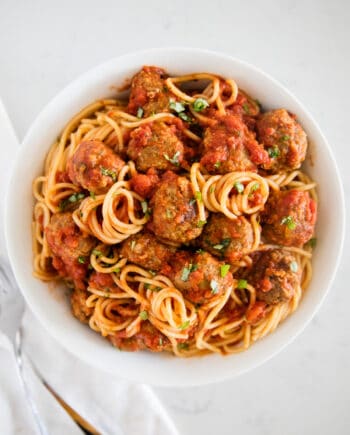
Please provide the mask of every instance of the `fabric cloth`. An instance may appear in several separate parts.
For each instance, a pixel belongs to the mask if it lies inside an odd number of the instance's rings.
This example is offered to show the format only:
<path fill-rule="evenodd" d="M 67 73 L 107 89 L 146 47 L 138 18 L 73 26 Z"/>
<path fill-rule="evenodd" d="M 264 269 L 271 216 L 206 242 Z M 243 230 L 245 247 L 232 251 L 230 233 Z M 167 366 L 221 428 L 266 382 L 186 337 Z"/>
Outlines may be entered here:
<path fill-rule="evenodd" d="M 132 383 L 105 373 L 82 362 L 62 348 L 39 324 L 27 308 L 23 321 L 24 337 L 24 350 L 42 376 L 61 398 L 99 431 L 103 434 L 124 435 L 140 434 L 145 435 L 178 435 L 177 430 L 159 401 L 151 389 L 144 385 Z M 17 375 L 12 347 L 6 336 L 0 332 L 0 434 L 37 434 L 36 427 L 27 404 Z M 68 435 L 83 434 L 80 429 L 47 390 L 35 374 L 25 358 L 24 370 L 25 375 L 42 418 L 50 435 L 63 434 Z M 13 131 L 9 126 L 9 121 L 0 99 L 0 183 L 3 190 L 7 184 L 10 168 L 18 147 L 17 140 Z M 3 217 L 2 202 L 0 202 L 0 256 L 6 256 L 3 229 Z"/>

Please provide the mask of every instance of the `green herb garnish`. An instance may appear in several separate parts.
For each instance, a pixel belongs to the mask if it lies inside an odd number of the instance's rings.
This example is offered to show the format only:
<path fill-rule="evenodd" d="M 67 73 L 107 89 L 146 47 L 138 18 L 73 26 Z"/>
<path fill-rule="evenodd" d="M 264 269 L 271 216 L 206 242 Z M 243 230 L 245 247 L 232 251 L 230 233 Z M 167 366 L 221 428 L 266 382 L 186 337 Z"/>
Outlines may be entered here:
<path fill-rule="evenodd" d="M 290 270 L 295 273 L 298 271 L 298 263 L 296 261 L 292 261 L 290 264 Z"/>
<path fill-rule="evenodd" d="M 143 312 L 142 310 L 139 314 L 140 318 L 143 320 L 147 320 L 148 318 L 148 312 L 144 310 Z"/>
<path fill-rule="evenodd" d="M 113 181 L 116 181 L 117 177 L 117 176 L 116 172 L 112 170 L 101 166 L 100 170 L 101 170 L 102 175 L 108 176 L 112 178 Z"/>
<path fill-rule="evenodd" d="M 229 264 L 225 264 L 220 266 L 220 274 L 223 279 L 227 274 L 228 273 L 231 266 Z"/>
<path fill-rule="evenodd" d="M 147 201 L 141 201 L 141 205 L 143 213 L 146 214 L 148 211 L 148 205 Z"/>
<path fill-rule="evenodd" d="M 186 122 L 190 123 L 192 122 L 192 118 L 187 114 L 184 112 L 182 112 L 178 114 L 179 118 Z"/>
<path fill-rule="evenodd" d="M 185 111 L 185 103 L 176 101 L 174 100 L 170 100 L 169 104 L 169 108 L 177 113 L 181 113 Z"/>
<path fill-rule="evenodd" d="M 275 158 L 279 156 L 280 155 L 280 151 L 279 151 L 278 147 L 271 147 L 267 149 L 268 153 L 268 154 L 270 158 Z"/>
<path fill-rule="evenodd" d="M 182 343 L 178 343 L 177 346 L 178 350 L 188 350 L 189 348 L 189 344 L 184 342 Z"/>
<path fill-rule="evenodd" d="M 178 151 L 172 156 L 174 157 L 169 157 L 168 154 L 163 154 L 164 158 L 168 161 L 176 166 L 179 166 L 180 162 L 179 163 L 180 151 Z"/>
<path fill-rule="evenodd" d="M 195 194 L 195 198 L 200 202 L 202 202 L 202 193 L 200 191 L 196 191 Z"/>
<path fill-rule="evenodd" d="M 92 252 L 92 254 L 96 256 L 96 257 L 100 257 L 104 254 L 102 252 L 96 249 L 95 248 Z"/>
<path fill-rule="evenodd" d="M 198 98 L 193 102 L 192 106 L 195 112 L 200 112 L 206 108 L 209 107 L 209 104 L 207 100 L 203 98 Z"/>
<path fill-rule="evenodd" d="M 315 248 L 317 243 L 317 238 L 311 238 L 306 244 L 306 245 L 312 247 L 310 248 Z"/>
<path fill-rule="evenodd" d="M 222 162 L 218 161 L 214 164 L 214 166 L 217 170 L 221 165 Z"/>
<path fill-rule="evenodd" d="M 243 109 L 245 114 L 250 114 L 250 109 L 248 103 L 244 103 L 242 106 Z"/>
<path fill-rule="evenodd" d="M 297 225 L 293 219 L 293 217 L 291 216 L 286 216 L 282 218 L 281 223 L 281 224 L 286 225 L 289 230 L 293 230 L 295 229 Z"/>
<path fill-rule="evenodd" d="M 216 280 L 211 280 L 210 282 L 210 286 L 212 294 L 217 294 L 219 292 L 219 288 L 218 284 Z"/>
<path fill-rule="evenodd" d="M 237 192 L 241 194 L 241 192 L 242 194 L 244 190 L 244 186 L 240 181 L 239 183 L 238 181 L 234 183 L 234 187 L 237 191 Z"/>
<path fill-rule="evenodd" d="M 85 257 L 83 256 L 79 256 L 78 258 L 78 262 L 81 264 L 85 264 Z"/>
<path fill-rule="evenodd" d="M 239 279 L 237 286 L 238 289 L 243 289 L 247 288 L 248 282 L 247 284 L 247 280 L 243 279 Z"/>
<path fill-rule="evenodd" d="M 59 205 L 60 211 L 64 211 L 67 206 L 71 203 L 71 204 L 79 201 L 85 198 L 85 194 L 83 193 L 74 193 L 67 198 L 61 201 Z"/>
<path fill-rule="evenodd" d="M 197 227 L 200 228 L 204 226 L 207 222 L 206 220 L 202 221 L 204 220 L 199 220 L 197 223 Z"/>
<path fill-rule="evenodd" d="M 144 109 L 142 107 L 138 107 L 136 116 L 138 116 L 136 117 L 140 119 L 142 118 L 144 113 Z"/>
<path fill-rule="evenodd" d="M 179 329 L 182 330 L 187 329 L 190 324 L 190 321 L 188 320 L 186 321 L 179 326 Z"/>

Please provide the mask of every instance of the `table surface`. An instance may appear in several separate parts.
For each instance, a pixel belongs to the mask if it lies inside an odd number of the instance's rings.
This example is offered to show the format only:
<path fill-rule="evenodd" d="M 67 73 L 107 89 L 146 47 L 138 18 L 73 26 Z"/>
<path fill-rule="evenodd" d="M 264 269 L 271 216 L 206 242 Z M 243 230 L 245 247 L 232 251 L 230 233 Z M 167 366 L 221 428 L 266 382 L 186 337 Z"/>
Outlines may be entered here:
<path fill-rule="evenodd" d="M 349 40 L 350 2 L 338 0 L 303 1 L 287 0 L 245 1 L 189 1 L 163 2 L 156 0 L 123 2 L 114 0 L 94 1 L 20 1 L 0 0 L 0 92 L 20 140 L 37 114 L 58 91 L 78 75 L 99 63 L 112 57 L 144 48 L 170 46 L 191 46 L 223 51 L 254 64 L 271 74 L 298 96 L 319 123 L 334 150 L 342 175 L 347 201 L 350 195 L 350 172 L 347 167 L 350 156 L 348 125 L 350 90 L 348 80 L 350 73 Z M 314 434 L 321 435 L 350 433 L 349 394 L 350 390 L 349 359 L 350 355 L 348 309 L 350 302 L 346 266 L 349 250 L 347 237 L 342 263 L 333 287 L 322 308 L 305 331 L 284 351 L 263 366 L 239 378 L 216 385 L 179 390 L 156 389 L 183 435 L 269 434 Z"/>

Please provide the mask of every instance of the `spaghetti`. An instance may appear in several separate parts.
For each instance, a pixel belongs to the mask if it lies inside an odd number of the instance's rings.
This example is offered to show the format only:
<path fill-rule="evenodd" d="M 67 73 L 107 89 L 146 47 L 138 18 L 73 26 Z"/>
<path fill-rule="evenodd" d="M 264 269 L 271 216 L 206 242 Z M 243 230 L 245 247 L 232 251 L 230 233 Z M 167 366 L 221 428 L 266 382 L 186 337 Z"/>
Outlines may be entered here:
<path fill-rule="evenodd" d="M 34 275 L 44 281 L 63 280 L 73 289 L 72 308 L 77 317 L 121 349 L 134 350 L 170 351 L 177 356 L 193 356 L 208 353 L 230 354 L 246 350 L 255 342 L 275 330 L 279 324 L 297 308 L 312 276 L 313 233 L 316 216 L 316 184 L 299 168 L 306 154 L 306 136 L 294 118 L 283 109 L 262 113 L 258 104 L 238 87 L 234 80 L 207 73 L 198 73 L 177 77 L 167 77 L 164 71 L 156 67 L 144 67 L 133 79 L 128 100 L 104 99 L 90 104 L 71 120 L 48 152 L 43 171 L 33 182 L 34 209 L 33 231 Z M 288 127 L 302 131 L 297 138 Z"/>

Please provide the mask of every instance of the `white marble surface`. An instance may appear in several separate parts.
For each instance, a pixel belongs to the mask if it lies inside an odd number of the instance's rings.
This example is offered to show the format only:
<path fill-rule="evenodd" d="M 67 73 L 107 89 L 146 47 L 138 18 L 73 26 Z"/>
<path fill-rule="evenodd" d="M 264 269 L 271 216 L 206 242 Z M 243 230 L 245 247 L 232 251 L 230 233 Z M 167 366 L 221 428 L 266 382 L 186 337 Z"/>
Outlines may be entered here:
<path fill-rule="evenodd" d="M 276 77 L 301 99 L 313 114 L 328 138 L 338 159 L 348 203 L 350 194 L 350 149 L 349 142 L 350 60 L 349 53 L 350 31 L 350 3 L 346 0 L 309 0 L 221 1 L 190 1 L 162 2 L 158 0 L 123 1 L 111 0 L 47 1 L 23 1 L 0 0 L 0 93 L 18 134 L 21 139 L 37 113 L 63 86 L 89 68 L 111 57 L 138 49 L 159 46 L 194 46 L 223 51 L 255 64 Z M 342 264 L 331 292 L 321 310 L 303 334 L 277 357 L 254 371 L 230 382 L 204 387 L 180 390 L 156 389 L 183 434 L 222 435 L 237 433 L 243 435 L 318 434 L 350 434 L 349 314 L 350 296 L 348 285 L 347 261 L 350 254 L 347 237 Z"/>

